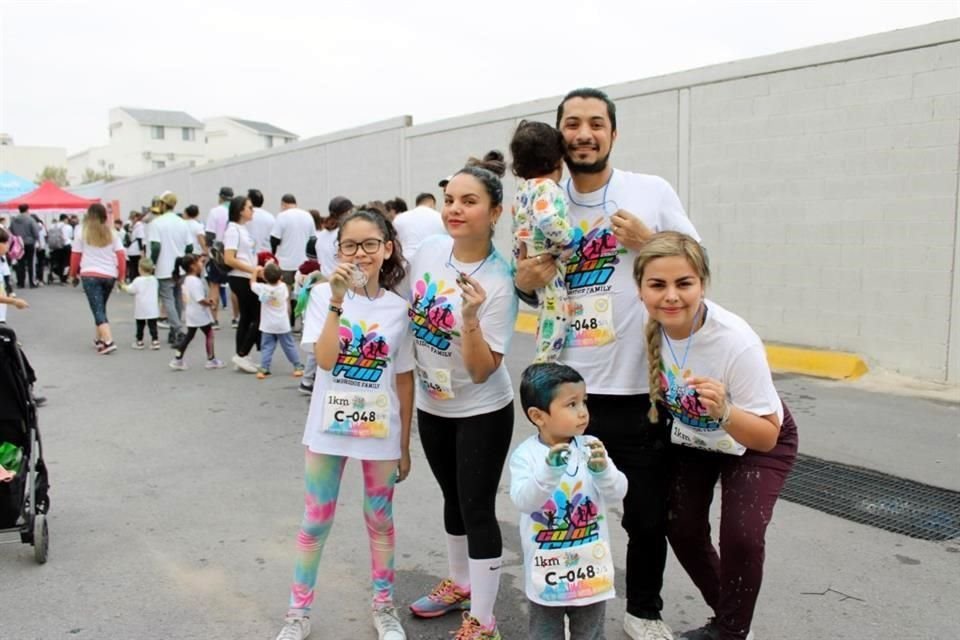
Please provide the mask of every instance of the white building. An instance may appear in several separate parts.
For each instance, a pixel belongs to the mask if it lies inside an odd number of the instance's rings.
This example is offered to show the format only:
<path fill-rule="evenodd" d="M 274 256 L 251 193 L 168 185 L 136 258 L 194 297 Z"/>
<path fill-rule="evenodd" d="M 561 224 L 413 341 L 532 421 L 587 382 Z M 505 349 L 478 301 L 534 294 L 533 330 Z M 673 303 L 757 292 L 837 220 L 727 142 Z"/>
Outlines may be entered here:
<path fill-rule="evenodd" d="M 21 146 L 15 145 L 12 136 L 0 132 L 0 172 L 7 171 L 29 180 L 36 181 L 36 177 L 47 166 L 59 168 L 67 166 L 67 156 L 65 147 Z"/>
<path fill-rule="evenodd" d="M 68 175 L 71 183 L 79 183 L 86 169 L 91 169 L 99 173 L 106 172 L 116 177 L 124 177 L 136 175 L 182 163 L 191 165 L 203 163 L 205 158 L 204 124 L 185 112 L 120 107 L 109 110 L 109 144 L 103 147 L 95 147 L 68 157 Z"/>
<path fill-rule="evenodd" d="M 209 162 L 272 148 L 298 140 L 298 135 L 267 123 L 223 116 L 205 119 L 206 155 Z"/>

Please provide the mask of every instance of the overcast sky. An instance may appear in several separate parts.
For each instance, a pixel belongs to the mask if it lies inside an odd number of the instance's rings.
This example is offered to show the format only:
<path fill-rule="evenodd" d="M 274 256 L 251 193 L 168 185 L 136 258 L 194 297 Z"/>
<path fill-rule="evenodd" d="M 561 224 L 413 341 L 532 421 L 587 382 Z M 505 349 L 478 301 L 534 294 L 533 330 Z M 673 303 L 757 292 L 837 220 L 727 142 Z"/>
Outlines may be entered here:
<path fill-rule="evenodd" d="M 0 132 L 10 133 L 18 145 L 64 146 L 70 153 L 107 142 L 107 111 L 114 106 L 183 110 L 198 118 L 223 115 L 266 121 L 306 137 L 406 114 L 419 123 L 563 93 L 580 85 L 600 86 L 901 28 L 960 16 L 960 0 L 771 0 L 766 2 L 614 0 L 559 0 L 537 3 L 518 0 L 428 1 L 206 0 L 0 0 Z"/>

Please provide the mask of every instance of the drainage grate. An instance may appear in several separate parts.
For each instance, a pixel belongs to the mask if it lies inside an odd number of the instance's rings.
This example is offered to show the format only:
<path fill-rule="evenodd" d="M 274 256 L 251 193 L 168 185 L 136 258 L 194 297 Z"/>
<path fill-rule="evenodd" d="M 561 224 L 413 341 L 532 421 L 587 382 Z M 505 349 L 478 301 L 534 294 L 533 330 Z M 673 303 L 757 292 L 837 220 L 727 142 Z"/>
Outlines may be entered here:
<path fill-rule="evenodd" d="M 842 518 L 919 539 L 939 541 L 960 537 L 960 493 L 904 479 L 867 469 L 842 464 L 804 455 L 799 454 L 780 497 L 785 499 Z"/>

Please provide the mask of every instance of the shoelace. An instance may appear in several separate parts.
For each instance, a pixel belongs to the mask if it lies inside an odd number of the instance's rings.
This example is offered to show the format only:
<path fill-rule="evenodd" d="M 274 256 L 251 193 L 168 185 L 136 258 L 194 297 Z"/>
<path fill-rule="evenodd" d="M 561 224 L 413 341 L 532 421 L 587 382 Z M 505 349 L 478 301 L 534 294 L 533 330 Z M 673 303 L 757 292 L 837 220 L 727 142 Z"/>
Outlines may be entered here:
<path fill-rule="evenodd" d="M 402 626 L 397 615 L 396 608 L 388 607 L 376 610 L 375 614 L 380 622 L 383 630 L 384 631 L 404 633 Z"/>
<path fill-rule="evenodd" d="M 478 620 L 465 612 L 463 618 L 462 626 L 457 631 L 454 640 L 478 640 L 483 637 L 485 630 Z"/>
<path fill-rule="evenodd" d="M 429 595 L 429 599 L 437 600 L 445 604 L 451 604 L 461 598 L 456 592 L 456 587 L 452 580 L 448 579 L 444 579 Z"/>
<path fill-rule="evenodd" d="M 303 620 L 298 618 L 294 618 L 292 619 L 288 619 L 286 624 L 277 638 L 277 640 L 302 640 L 303 636 Z"/>

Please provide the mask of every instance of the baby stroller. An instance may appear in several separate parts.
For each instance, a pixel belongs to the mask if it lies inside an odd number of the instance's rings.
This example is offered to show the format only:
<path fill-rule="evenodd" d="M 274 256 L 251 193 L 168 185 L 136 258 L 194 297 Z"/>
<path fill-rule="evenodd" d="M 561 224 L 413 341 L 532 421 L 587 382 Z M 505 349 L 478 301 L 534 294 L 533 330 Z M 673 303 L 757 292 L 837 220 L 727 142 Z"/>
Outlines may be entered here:
<path fill-rule="evenodd" d="M 42 448 L 37 421 L 37 408 L 31 392 L 35 377 L 30 364 L 18 345 L 15 333 L 8 327 L 0 325 L 0 444 L 9 443 L 23 451 L 18 469 L 7 469 L 17 473 L 10 482 L 0 482 L 0 542 L 20 542 L 33 545 L 35 560 L 41 564 L 46 563 L 49 543 L 47 519 L 46 515 L 49 509 L 49 485 L 47 471 L 42 455 Z"/>

